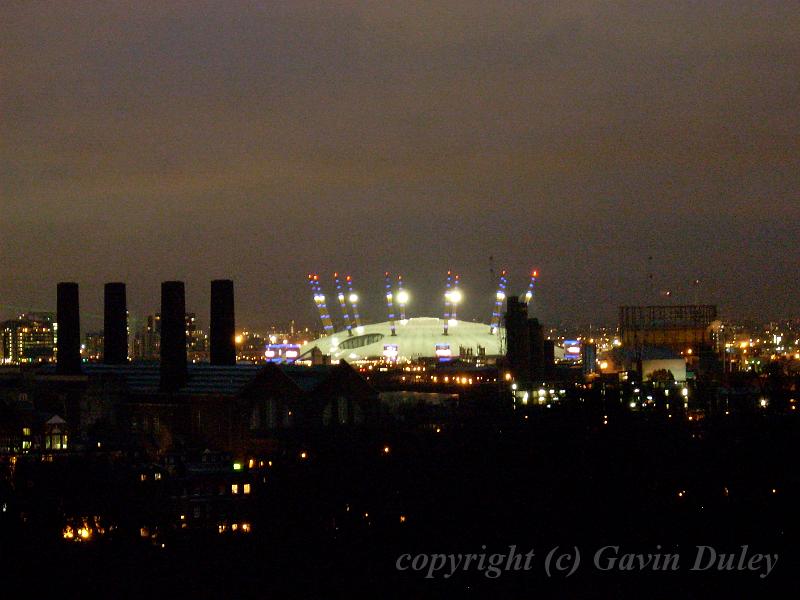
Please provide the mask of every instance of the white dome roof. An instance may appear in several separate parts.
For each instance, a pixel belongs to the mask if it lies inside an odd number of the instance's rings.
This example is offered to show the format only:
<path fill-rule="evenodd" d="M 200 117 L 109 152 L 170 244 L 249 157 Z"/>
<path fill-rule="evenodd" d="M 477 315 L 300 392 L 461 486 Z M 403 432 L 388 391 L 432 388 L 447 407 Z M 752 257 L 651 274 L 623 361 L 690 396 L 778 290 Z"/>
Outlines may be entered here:
<path fill-rule="evenodd" d="M 454 359 L 459 356 L 460 348 L 471 349 L 473 354 L 477 356 L 479 346 L 484 348 L 486 357 L 495 357 L 500 355 L 500 331 L 492 335 L 488 324 L 451 320 L 448 329 L 448 335 L 444 335 L 444 318 L 419 317 L 395 321 L 396 336 L 391 336 L 391 327 L 389 321 L 354 328 L 352 337 L 345 330 L 311 341 L 300 348 L 300 354 L 303 359 L 316 345 L 324 355 L 330 355 L 333 360 L 343 359 L 347 361 L 354 361 L 383 357 L 388 346 L 396 346 L 398 360 L 437 357 L 437 345 L 440 352 L 448 350 Z"/>

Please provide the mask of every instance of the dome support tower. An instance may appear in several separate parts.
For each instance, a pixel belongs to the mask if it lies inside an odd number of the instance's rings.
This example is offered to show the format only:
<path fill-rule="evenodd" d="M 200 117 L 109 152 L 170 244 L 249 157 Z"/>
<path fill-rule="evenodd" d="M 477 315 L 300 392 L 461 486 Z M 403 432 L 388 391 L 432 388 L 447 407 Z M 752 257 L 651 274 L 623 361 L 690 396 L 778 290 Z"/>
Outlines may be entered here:
<path fill-rule="evenodd" d="M 452 282 L 452 272 L 448 269 L 445 290 L 445 300 L 444 323 L 443 334 L 448 336 L 448 332 L 449 322 L 451 317 L 450 310 L 450 302 Z"/>
<path fill-rule="evenodd" d="M 396 336 L 395 318 L 393 300 L 392 279 L 388 270 L 385 274 L 385 282 L 386 298 L 388 314 L 388 319 L 390 324 L 391 336 Z"/>
<path fill-rule="evenodd" d="M 502 270 L 499 277 L 494 306 L 490 322 L 490 334 L 494 335 L 497 331 L 499 327 L 502 314 L 503 305 L 506 297 L 507 279 L 507 270 Z"/>
<path fill-rule="evenodd" d="M 345 279 L 347 287 L 348 300 L 352 309 L 352 313 L 353 323 L 357 330 L 361 327 L 361 323 L 357 305 L 358 301 L 358 295 L 354 292 L 352 278 L 349 274 Z"/>
<path fill-rule="evenodd" d="M 352 326 L 348 312 L 347 304 L 343 287 L 338 272 L 334 272 L 334 279 L 337 297 L 343 315 L 344 325 L 349 337 L 353 335 Z"/>
<path fill-rule="evenodd" d="M 530 304 L 533 298 L 534 294 L 535 285 L 538 277 L 538 271 L 534 269 L 531 273 L 531 278 L 527 289 L 524 295 L 524 299 L 526 303 Z"/>
<path fill-rule="evenodd" d="M 333 333 L 333 326 L 326 304 L 326 300 L 321 288 L 318 274 L 309 274 L 308 277 L 309 283 L 312 289 L 313 297 L 315 304 L 317 307 L 323 327 L 323 335 L 329 335 Z"/>

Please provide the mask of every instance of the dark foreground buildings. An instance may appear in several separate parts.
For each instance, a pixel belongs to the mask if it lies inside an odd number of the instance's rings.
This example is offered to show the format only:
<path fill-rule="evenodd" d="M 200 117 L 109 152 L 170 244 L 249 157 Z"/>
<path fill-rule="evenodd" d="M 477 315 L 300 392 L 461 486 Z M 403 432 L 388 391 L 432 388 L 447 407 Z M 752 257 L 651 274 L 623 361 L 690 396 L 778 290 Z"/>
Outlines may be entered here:
<path fill-rule="evenodd" d="M 159 363 L 127 362 L 127 334 L 124 284 L 108 284 L 105 289 L 105 336 L 107 343 L 103 364 L 80 364 L 78 288 L 76 284 L 58 284 L 58 363 L 31 371 L 10 370 L 0 375 L 0 402 L 6 415 L 0 446 L 7 451 L 36 451 L 78 449 L 97 446 L 112 449 L 142 448 L 154 455 L 177 449 L 209 448 L 243 457 L 266 447 L 283 432 L 310 432 L 318 429 L 357 426 L 371 422 L 377 411 L 377 394 L 348 363 L 310 367 L 235 364 L 233 290 L 232 281 L 212 282 L 211 323 L 212 364 L 187 364 L 184 289 L 182 281 L 162 283 L 161 359 Z M 64 435 L 56 446 L 51 442 L 53 418 Z"/>
<path fill-rule="evenodd" d="M 514 378 L 522 385 L 534 384 L 553 379 L 555 362 L 553 341 L 544 339 L 544 332 L 542 324 L 535 318 L 529 318 L 527 304 L 523 302 L 516 296 L 509 296 L 507 300 L 507 309 L 504 319 L 507 353 L 506 360 L 507 366 Z"/>

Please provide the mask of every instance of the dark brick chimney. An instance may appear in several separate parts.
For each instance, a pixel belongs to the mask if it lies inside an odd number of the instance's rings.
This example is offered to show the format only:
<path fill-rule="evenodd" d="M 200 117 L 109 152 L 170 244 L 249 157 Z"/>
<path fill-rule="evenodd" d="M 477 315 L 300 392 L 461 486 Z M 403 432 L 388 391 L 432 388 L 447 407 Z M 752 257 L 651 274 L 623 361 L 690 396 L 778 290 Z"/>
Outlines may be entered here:
<path fill-rule="evenodd" d="M 78 283 L 62 282 L 57 284 L 57 374 L 79 374 L 81 370 L 80 340 L 79 290 Z"/>
<path fill-rule="evenodd" d="M 126 288 L 124 283 L 114 282 L 104 284 L 104 320 L 103 363 L 108 364 L 127 364 L 128 354 L 127 310 L 126 297 Z"/>
<path fill-rule="evenodd" d="M 212 365 L 236 365 L 235 331 L 234 288 L 232 280 L 213 280 L 211 284 L 210 323 L 210 361 Z"/>
<path fill-rule="evenodd" d="M 185 290 L 184 283 L 179 281 L 169 281 L 161 283 L 161 328 L 160 351 L 160 381 L 162 391 L 172 392 L 177 390 L 185 384 L 188 376 L 187 367 L 186 331 L 185 314 Z"/>

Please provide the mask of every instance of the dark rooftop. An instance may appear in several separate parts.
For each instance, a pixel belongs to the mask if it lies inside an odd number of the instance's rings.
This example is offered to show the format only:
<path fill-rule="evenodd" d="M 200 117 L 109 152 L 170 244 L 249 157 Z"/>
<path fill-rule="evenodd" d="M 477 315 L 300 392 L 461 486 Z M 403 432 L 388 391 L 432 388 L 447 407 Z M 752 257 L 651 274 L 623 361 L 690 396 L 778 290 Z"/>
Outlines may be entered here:
<path fill-rule="evenodd" d="M 258 374 L 268 369 L 277 369 L 286 375 L 304 392 L 312 391 L 325 381 L 337 367 L 329 365 L 307 367 L 291 365 L 266 365 L 240 364 L 229 366 L 221 366 L 201 363 L 188 365 L 188 382 L 178 390 L 178 394 L 195 395 L 236 395 L 255 379 Z M 96 376 L 105 374 L 123 377 L 126 381 L 129 391 L 136 394 L 157 394 L 160 390 L 160 367 L 158 362 L 142 362 L 123 365 L 108 365 L 97 363 L 87 363 L 82 365 L 83 373 L 89 376 Z M 47 375 L 55 374 L 55 367 L 48 365 L 41 368 L 39 373 Z"/>

